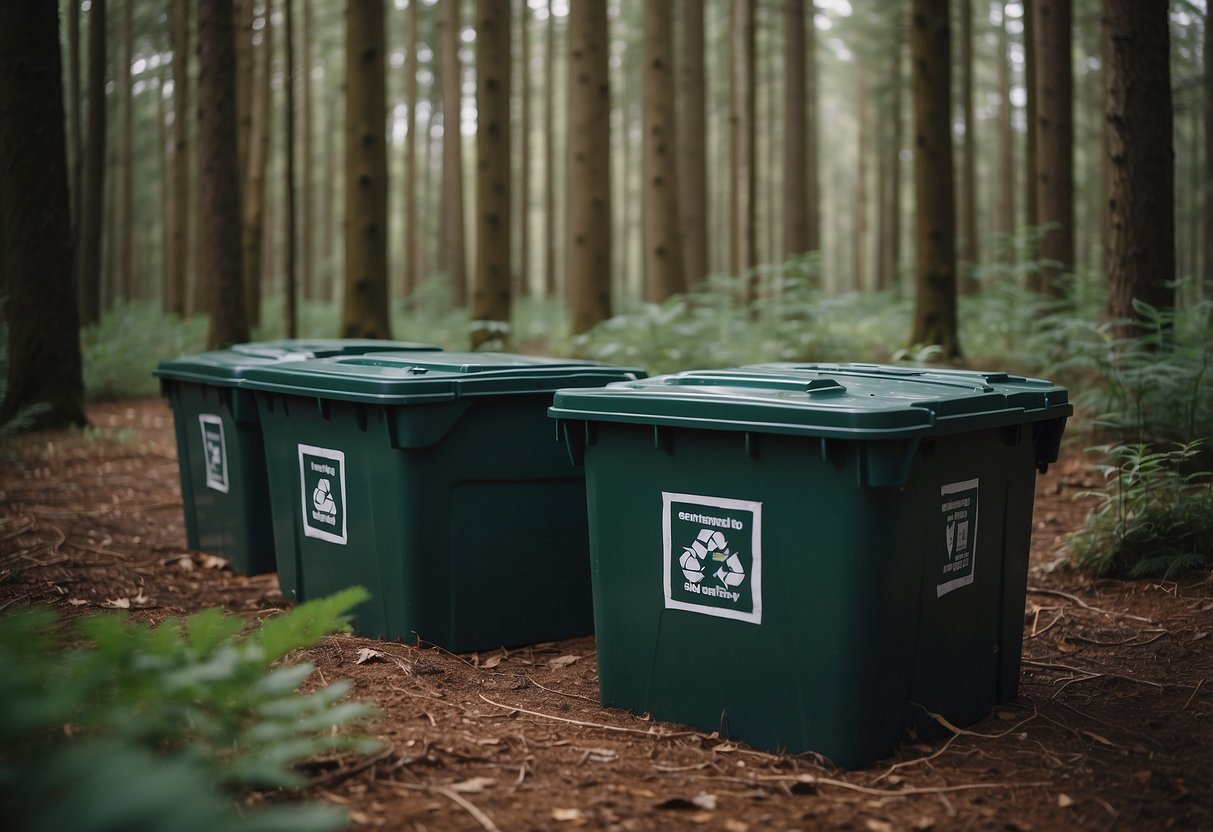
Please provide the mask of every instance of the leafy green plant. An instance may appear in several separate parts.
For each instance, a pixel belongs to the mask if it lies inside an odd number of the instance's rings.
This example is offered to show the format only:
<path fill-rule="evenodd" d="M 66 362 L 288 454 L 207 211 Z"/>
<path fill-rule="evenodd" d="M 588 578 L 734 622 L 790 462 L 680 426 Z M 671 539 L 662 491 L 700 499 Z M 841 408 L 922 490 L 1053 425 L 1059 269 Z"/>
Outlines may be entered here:
<path fill-rule="evenodd" d="M 1108 461 L 1099 467 L 1107 485 L 1077 496 L 1097 498 L 1098 503 L 1088 518 L 1085 528 L 1068 536 L 1067 542 L 1075 562 L 1101 575 L 1124 575 L 1130 577 L 1170 577 L 1213 563 L 1213 473 L 1193 467 L 1200 450 L 1201 440 L 1158 451 L 1144 444 L 1106 446 L 1094 449 Z"/>
<path fill-rule="evenodd" d="M 134 623 L 118 613 L 85 617 L 66 627 L 49 610 L 35 609 L 0 617 L 0 804 L 13 828 L 32 830 L 331 830 L 343 826 L 344 814 L 330 807 L 276 805 L 242 813 L 234 800 L 254 789 L 290 788 L 304 781 L 292 767 L 298 761 L 329 750 L 371 751 L 377 743 L 336 729 L 358 727 L 373 713 L 365 703 L 344 701 L 350 683 L 340 682 L 303 694 L 298 690 L 314 669 L 308 664 L 279 664 L 289 654 L 345 627 L 345 614 L 367 596 L 357 588 L 303 604 L 243 634 L 245 621 L 212 608 L 183 619 L 169 618 L 156 627 Z"/>
<path fill-rule="evenodd" d="M 150 373 L 156 362 L 163 358 L 198 352 L 205 350 L 208 322 L 203 316 L 184 319 L 163 313 L 154 301 L 120 302 L 104 313 L 98 323 L 86 327 L 82 330 L 83 366 L 86 395 L 90 400 L 105 400 L 154 396 L 158 394 L 158 382 Z"/>

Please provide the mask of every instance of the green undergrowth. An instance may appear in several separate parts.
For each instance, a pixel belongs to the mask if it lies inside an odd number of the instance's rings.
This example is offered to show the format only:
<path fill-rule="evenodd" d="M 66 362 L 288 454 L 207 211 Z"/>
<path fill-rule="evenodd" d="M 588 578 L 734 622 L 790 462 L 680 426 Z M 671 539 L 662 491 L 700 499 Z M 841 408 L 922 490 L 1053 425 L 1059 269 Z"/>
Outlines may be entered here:
<path fill-rule="evenodd" d="M 133 622 L 121 613 L 106 613 L 63 622 L 47 609 L 29 609 L 0 615 L 0 802 L 7 827 L 29 832 L 135 830 L 186 832 L 320 832 L 344 827 L 343 810 L 271 800 L 268 806 L 250 808 L 242 799 L 255 790 L 275 792 L 304 784 L 294 764 L 323 752 L 370 752 L 378 743 L 356 734 L 374 713 L 368 704 L 346 700 L 350 685 L 344 681 L 299 692 L 314 671 L 311 665 L 288 663 L 290 654 L 346 627 L 346 613 L 367 597 L 363 589 L 350 589 L 329 598 L 306 602 L 255 627 L 216 608 L 151 626 Z"/>

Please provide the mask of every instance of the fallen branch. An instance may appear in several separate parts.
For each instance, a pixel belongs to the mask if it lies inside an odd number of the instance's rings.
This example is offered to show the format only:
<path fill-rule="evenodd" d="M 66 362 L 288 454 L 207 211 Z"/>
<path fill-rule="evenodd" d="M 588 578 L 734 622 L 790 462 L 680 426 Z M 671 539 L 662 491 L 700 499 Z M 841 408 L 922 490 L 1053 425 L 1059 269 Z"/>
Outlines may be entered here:
<path fill-rule="evenodd" d="M 444 787 L 420 784 L 414 784 L 392 781 L 387 784 L 393 788 L 414 791 L 423 791 L 438 794 L 457 804 L 476 820 L 486 832 L 501 832 L 492 819 L 485 813 L 468 800 L 453 790 Z"/>
<path fill-rule="evenodd" d="M 666 733 L 651 729 L 645 730 L 615 726 L 579 720 L 570 719 L 499 703 L 489 699 L 482 694 L 478 694 L 480 699 L 493 706 L 507 711 L 521 713 L 549 720 L 591 728 L 656 737 L 662 739 L 690 736 L 703 736 L 698 732 L 691 731 Z"/>
<path fill-rule="evenodd" d="M 1098 607 L 1089 604 L 1077 596 L 1060 590 L 1042 587 L 1028 586 L 1027 591 L 1031 593 L 1048 595 L 1065 599 L 1070 601 L 1085 609 L 1111 617 L 1127 618 L 1151 624 L 1155 623 L 1151 619 L 1126 613 L 1108 610 Z"/>
<path fill-rule="evenodd" d="M 1127 681 L 1160 689 L 1166 687 L 1161 683 L 1111 672 L 1095 671 L 1061 664 L 1040 662 L 1025 659 L 1022 664 L 1048 669 L 1062 670 L 1083 675 L 1084 679 L 1073 681 L 1081 681 L 1102 676 L 1121 679 Z"/>
<path fill-rule="evenodd" d="M 819 786 L 830 786 L 877 797 L 888 798 L 982 790 L 993 790 L 1049 786 L 1050 782 L 980 783 L 933 787 L 910 787 L 902 789 L 883 789 L 864 786 L 843 781 L 806 774 L 799 775 L 779 775 L 759 776 L 751 779 L 736 777 L 716 777 L 705 775 L 689 775 L 697 779 L 737 782 L 752 786 L 761 782 L 785 782 Z"/>
<path fill-rule="evenodd" d="M 354 765 L 338 769 L 328 774 L 310 781 L 306 784 L 305 788 L 310 789 L 328 787 L 344 781 L 388 759 L 395 754 L 396 748 L 388 743 L 388 749 L 376 756 L 364 759 Z"/>
<path fill-rule="evenodd" d="M 928 756 L 900 762 L 894 764 L 878 777 L 874 782 L 879 782 L 902 768 L 936 759 L 947 751 L 953 742 L 961 736 L 968 735 L 988 739 L 999 739 L 1015 732 L 1025 724 L 1035 718 L 1037 714 L 1035 712 L 1005 731 L 997 734 L 983 734 L 976 732 L 964 731 L 956 728 L 940 715 L 928 712 L 930 716 L 952 731 L 953 735 L 937 750 Z"/>
<path fill-rule="evenodd" d="M 538 682 L 528 675 L 523 676 L 532 684 L 541 689 L 548 692 L 573 698 L 581 699 L 592 703 L 596 705 L 600 704 L 598 699 L 575 693 L 563 691 L 547 687 Z"/>
<path fill-rule="evenodd" d="M 1206 678 L 1202 677 L 1197 684 L 1195 688 L 1190 696 L 1181 710 L 1186 710 L 1193 700 L 1203 684 Z"/>

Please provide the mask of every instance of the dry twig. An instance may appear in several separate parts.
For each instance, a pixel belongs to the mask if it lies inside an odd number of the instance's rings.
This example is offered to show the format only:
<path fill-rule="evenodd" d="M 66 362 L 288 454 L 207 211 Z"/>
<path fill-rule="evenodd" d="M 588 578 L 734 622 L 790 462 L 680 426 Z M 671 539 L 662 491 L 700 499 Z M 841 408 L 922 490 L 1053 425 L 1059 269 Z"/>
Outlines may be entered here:
<path fill-rule="evenodd" d="M 388 785 L 393 788 L 414 791 L 424 791 L 438 794 L 454 802 L 475 819 L 486 832 L 500 832 L 499 828 L 489 816 L 464 797 L 453 790 L 440 786 L 420 784 L 410 784 L 392 780 Z"/>
<path fill-rule="evenodd" d="M 1063 598 L 1072 602 L 1085 609 L 1111 617 L 1127 618 L 1151 624 L 1155 623 L 1151 619 L 1126 613 L 1104 609 L 1089 604 L 1077 596 L 1063 591 L 1044 587 L 1029 586 L 1026 590 L 1030 593 L 1043 594 Z"/>
<path fill-rule="evenodd" d="M 586 721 L 565 718 L 526 709 L 516 706 L 505 705 L 489 699 L 482 694 L 478 694 L 480 699 L 493 706 L 507 711 L 521 713 L 549 720 L 591 728 L 656 737 L 662 739 L 689 736 L 703 736 L 695 731 L 665 733 L 652 729 L 643 730 L 625 727 L 614 726 Z"/>

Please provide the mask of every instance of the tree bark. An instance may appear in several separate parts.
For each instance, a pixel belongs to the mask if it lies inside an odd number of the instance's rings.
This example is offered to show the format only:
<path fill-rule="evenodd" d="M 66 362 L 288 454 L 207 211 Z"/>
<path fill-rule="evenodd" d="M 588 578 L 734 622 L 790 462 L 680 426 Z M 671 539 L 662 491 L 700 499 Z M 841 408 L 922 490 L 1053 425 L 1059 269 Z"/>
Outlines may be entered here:
<path fill-rule="evenodd" d="M 1203 63 L 1206 82 L 1203 86 L 1204 94 L 1203 108 L 1204 128 L 1204 184 L 1203 203 L 1204 207 L 1203 228 L 1203 297 L 1213 300 L 1213 15 L 1206 13 L 1203 37 Z"/>
<path fill-rule="evenodd" d="M 265 0 L 264 17 L 260 43 L 245 58 L 251 63 L 249 84 L 251 97 L 248 103 L 249 115 L 241 192 L 242 212 L 242 264 L 244 271 L 244 292 L 246 313 L 251 327 L 261 323 L 261 303 L 265 265 L 262 250 L 266 244 L 266 177 L 273 127 L 273 59 L 272 0 Z"/>
<path fill-rule="evenodd" d="M 757 297 L 757 275 L 749 274 L 755 264 L 756 234 L 755 218 L 756 190 L 755 161 L 755 0 L 732 0 L 730 25 L 731 101 L 730 117 L 732 190 L 731 197 L 731 272 L 745 283 L 743 300 L 747 305 Z"/>
<path fill-rule="evenodd" d="M 420 0 L 409 0 L 407 12 L 408 29 L 404 67 L 404 82 L 406 113 L 406 131 L 404 153 L 404 180 L 403 199 L 404 231 L 400 296 L 406 299 L 411 298 L 417 286 L 417 232 L 418 228 L 417 173 L 417 120 L 418 86 L 417 77 L 418 69 L 417 52 L 419 41 L 417 12 Z"/>
<path fill-rule="evenodd" d="M 976 156 L 976 127 L 973 102 L 973 63 L 972 0 L 959 0 L 960 30 L 961 91 L 964 128 L 962 143 L 960 226 L 959 230 L 960 290 L 962 294 L 969 295 L 975 294 L 978 288 L 974 272 L 980 263 L 977 207 Z"/>
<path fill-rule="evenodd" d="M 1015 194 L 1014 133 L 1013 129 L 1010 72 L 1010 58 L 1008 43 L 1006 2 L 1001 2 L 1001 22 L 997 33 L 998 43 L 997 79 L 998 99 L 995 175 L 996 187 L 993 215 L 993 231 L 1002 237 L 1000 244 L 1002 259 L 1014 260 L 1014 250 L 1009 241 L 1016 228 L 1015 217 Z"/>
<path fill-rule="evenodd" d="M 555 203 L 556 163 L 555 143 L 554 86 L 556 82 L 555 61 L 555 20 L 552 0 L 547 0 L 547 17 L 545 23 L 545 52 L 544 69 L 546 77 L 544 87 L 545 104 L 544 117 L 544 184 L 545 248 L 544 283 L 546 297 L 555 297 L 559 290 L 556 269 L 556 254 L 558 229 Z"/>
<path fill-rule="evenodd" d="M 806 109 L 805 113 L 806 219 L 806 251 L 819 251 L 821 246 L 820 175 L 818 153 L 818 110 L 815 8 L 814 0 L 804 0 L 806 5 L 805 54 L 805 89 Z"/>
<path fill-rule="evenodd" d="M 79 225 L 78 294 L 80 323 L 85 325 L 99 321 L 101 305 L 103 210 L 105 187 L 106 149 L 106 0 L 93 0 L 89 10 L 88 29 L 88 56 L 87 133 L 85 146 L 81 213 Z"/>
<path fill-rule="evenodd" d="M 122 178 L 121 219 L 119 227 L 120 257 L 120 279 L 116 287 L 118 295 L 129 301 L 137 296 L 138 278 L 136 272 L 133 239 L 135 225 L 134 210 L 134 77 L 131 71 L 133 60 L 133 0 L 123 0 L 122 42 L 122 61 L 119 67 L 123 98 L 122 121 Z"/>
<path fill-rule="evenodd" d="M 519 138 L 518 228 L 519 246 L 519 267 L 515 282 L 516 292 L 520 298 L 530 295 L 530 192 L 531 172 L 530 168 L 531 102 L 530 42 L 529 33 L 531 21 L 528 0 L 520 0 L 520 35 L 519 80 L 521 104 Z"/>
<path fill-rule="evenodd" d="M 346 62 L 345 173 L 345 268 L 341 335 L 347 338 L 390 338 L 388 299 L 387 236 L 388 232 L 387 189 L 384 11 L 383 0 L 347 0 Z"/>
<path fill-rule="evenodd" d="M 296 182 L 294 82 L 294 19 L 293 0 L 284 0 L 284 9 L 285 81 L 284 86 L 285 104 L 284 133 L 285 161 L 284 260 L 285 329 L 287 338 L 296 338 L 298 331 L 297 299 L 298 295 L 296 233 Z M 267 2 L 267 25 L 269 7 Z M 268 47 L 268 40 L 264 45 Z"/>
<path fill-rule="evenodd" d="M 236 43 L 236 87 L 237 143 L 241 187 L 243 192 L 248 176 L 248 165 L 253 119 L 253 101 L 256 70 L 255 66 L 253 36 L 255 19 L 254 0 L 233 0 L 234 19 L 233 24 Z M 263 35 L 271 27 L 267 5 Z M 249 266 L 245 262 L 246 274 Z"/>
<path fill-rule="evenodd" d="M 784 111 L 783 232 L 783 253 L 788 256 L 807 252 L 808 230 L 806 208 L 806 189 L 807 175 L 805 155 L 806 146 L 805 31 L 804 0 L 786 0 L 784 7 L 784 52 L 785 56 Z"/>
<path fill-rule="evenodd" d="M 68 130 L 69 186 L 73 239 L 77 239 L 81 205 L 83 134 L 81 95 L 80 25 L 81 11 L 81 0 L 68 0 L 68 106 L 67 110 Z"/>
<path fill-rule="evenodd" d="M 865 251 L 867 232 L 867 163 L 870 126 L 868 116 L 866 71 L 861 67 L 856 72 L 857 87 L 856 118 L 858 128 L 855 176 L 854 219 L 852 263 L 852 290 L 859 292 L 867 290 L 866 279 Z"/>
<path fill-rule="evenodd" d="M 1036 10 L 1037 114 L 1036 124 L 1037 158 L 1037 211 L 1039 224 L 1043 226 L 1040 244 L 1040 288 L 1048 296 L 1058 296 L 1061 291 L 1059 280 L 1062 275 L 1073 271 L 1075 261 L 1073 179 L 1073 125 L 1072 110 L 1073 94 L 1071 8 L 1071 0 L 1036 0 Z"/>
<path fill-rule="evenodd" d="M 611 315 L 611 218 L 610 133 L 603 128 L 610 120 L 609 69 L 609 41 L 605 0 L 580 0 L 570 6 L 568 25 L 569 44 L 568 133 L 569 148 L 567 269 L 573 334 L 584 332 Z"/>
<path fill-rule="evenodd" d="M 166 310 L 181 316 L 186 313 L 189 282 L 190 207 L 192 198 L 190 180 L 189 113 L 189 84 L 188 57 L 190 53 L 189 36 L 189 0 L 174 0 L 172 10 L 173 135 L 173 172 L 172 253 L 170 288 Z"/>
<path fill-rule="evenodd" d="M 1038 161 L 1036 124 L 1038 95 L 1037 90 L 1036 25 L 1035 0 L 1024 0 L 1023 5 L 1023 36 L 1025 105 L 1025 121 L 1026 125 L 1023 170 L 1024 191 L 1023 195 L 1024 209 L 1024 226 L 1034 235 L 1039 224 L 1037 200 L 1037 178 L 1036 173 Z M 1022 255 L 1024 260 L 1035 263 L 1038 258 L 1038 245 L 1034 244 L 1029 237 Z M 1030 273 L 1028 284 L 1035 291 L 1041 291 L 1041 275 L 1037 270 Z"/>
<path fill-rule="evenodd" d="M 1106 75 L 1106 128 L 1110 153 L 1108 271 L 1108 315 L 1113 320 L 1142 318 L 1132 306 L 1135 299 L 1159 308 L 1173 307 L 1176 269 L 1174 195 L 1173 115 L 1170 71 L 1170 40 L 1167 4 L 1132 0 L 1103 0 L 1103 22 L 1109 60 Z"/>
<path fill-rule="evenodd" d="M 0 426 L 25 411 L 35 430 L 85 424 L 78 313 L 74 284 L 64 107 L 57 3 L 0 3 L 0 93 L 0 274 L 7 275 L 8 367 L 5 398 L 0 405 Z M 104 0 L 94 0 L 92 25 L 104 33 Z M 42 408 L 34 415 L 25 410 L 31 406 Z"/>
<path fill-rule="evenodd" d="M 241 230 L 241 211 L 236 136 L 237 130 L 235 106 L 235 46 L 231 0 L 208 0 L 198 6 L 199 75 L 198 90 L 198 149 L 200 169 L 199 190 L 199 279 L 205 287 L 210 316 L 209 348 L 220 349 L 250 338 L 244 304 L 240 239 Z"/>
<path fill-rule="evenodd" d="M 509 343 L 511 296 L 511 244 L 510 211 L 511 207 L 510 84 L 511 69 L 510 50 L 511 10 L 509 3 L 493 0 L 477 0 L 476 9 L 477 46 L 476 50 L 477 150 L 477 234 L 475 284 L 472 299 L 471 322 L 471 345 L 473 349 L 490 342 Z"/>
<path fill-rule="evenodd" d="M 902 14 L 895 10 L 891 28 L 893 41 L 889 44 L 890 70 L 887 86 L 888 110 L 886 137 L 887 144 L 883 149 L 881 164 L 882 186 L 879 190 L 880 202 L 879 263 L 875 277 L 875 287 L 879 292 L 896 286 L 900 257 L 901 213 L 901 152 L 903 128 L 902 113 Z"/>
<path fill-rule="evenodd" d="M 955 200 L 951 122 L 949 16 L 947 0 L 912 0 L 912 43 L 915 146 L 914 165 L 916 215 L 916 295 L 912 344 L 938 345 L 949 359 L 960 356 L 956 311 L 956 248 Z"/>
<path fill-rule="evenodd" d="M 445 252 L 444 258 L 450 283 L 452 304 L 459 308 L 466 307 L 468 298 L 463 186 L 462 123 L 462 69 L 459 57 L 459 4 L 455 2 L 442 3 L 442 28 L 443 150 L 443 236 Z"/>
<path fill-rule="evenodd" d="M 161 63 L 155 88 L 158 152 L 158 167 L 161 201 L 159 218 L 160 242 L 160 272 L 159 277 L 161 305 L 162 311 L 167 314 L 173 311 L 170 304 L 172 289 L 172 225 L 170 221 L 173 209 L 172 180 L 168 149 L 172 143 L 167 122 L 167 110 L 164 93 L 167 80 L 169 76 L 167 63 Z"/>
<path fill-rule="evenodd" d="M 644 68 L 643 99 L 644 113 L 642 159 L 644 170 L 643 206 L 645 229 L 645 260 L 650 279 L 650 302 L 660 302 L 673 295 L 686 293 L 686 278 L 681 241 L 676 152 L 678 148 L 673 69 L 673 11 L 670 3 L 644 3 Z M 570 270 L 570 280 L 575 279 L 575 273 Z M 592 125 L 586 124 L 584 129 L 593 129 Z"/>
<path fill-rule="evenodd" d="M 298 243 L 300 274 L 300 293 L 305 300 L 316 300 L 319 296 L 315 263 L 316 253 L 314 224 L 316 220 L 314 201 L 313 78 L 311 0 L 299 0 L 300 6 L 300 119 L 298 130 L 300 137 L 300 163 L 299 174 L 300 220 L 298 224 Z"/>
<path fill-rule="evenodd" d="M 678 178 L 680 189 L 681 228 L 685 267 L 688 289 L 701 285 L 709 269 L 707 253 L 707 197 L 705 35 L 704 0 L 683 0 L 682 13 L 681 78 L 678 93 L 678 121 L 681 141 L 680 145 Z"/>

